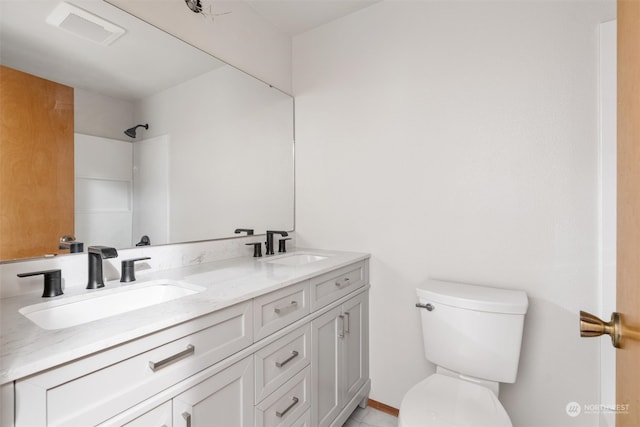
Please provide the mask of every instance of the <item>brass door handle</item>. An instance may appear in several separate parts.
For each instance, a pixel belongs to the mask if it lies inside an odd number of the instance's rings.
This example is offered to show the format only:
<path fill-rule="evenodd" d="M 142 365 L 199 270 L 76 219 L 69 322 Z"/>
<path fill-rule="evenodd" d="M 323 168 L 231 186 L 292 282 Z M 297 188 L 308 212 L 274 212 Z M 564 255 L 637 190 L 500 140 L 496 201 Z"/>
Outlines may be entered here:
<path fill-rule="evenodd" d="M 621 348 L 622 334 L 622 327 L 620 314 L 616 312 L 612 313 L 610 322 L 606 322 L 594 315 L 584 311 L 580 311 L 580 337 L 596 337 L 605 334 L 609 335 L 612 341 L 612 345 L 616 348 Z"/>

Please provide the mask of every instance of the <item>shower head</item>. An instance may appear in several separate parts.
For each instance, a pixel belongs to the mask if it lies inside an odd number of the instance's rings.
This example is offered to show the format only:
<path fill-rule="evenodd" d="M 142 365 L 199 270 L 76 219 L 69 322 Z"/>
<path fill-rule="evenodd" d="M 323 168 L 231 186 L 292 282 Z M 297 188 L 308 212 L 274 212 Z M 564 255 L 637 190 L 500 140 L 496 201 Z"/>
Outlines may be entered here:
<path fill-rule="evenodd" d="M 143 127 L 146 129 L 150 128 L 148 124 L 141 125 L 143 124 L 140 124 L 128 129 L 123 132 L 128 136 L 132 138 L 136 138 L 136 129 L 139 127 Z"/>

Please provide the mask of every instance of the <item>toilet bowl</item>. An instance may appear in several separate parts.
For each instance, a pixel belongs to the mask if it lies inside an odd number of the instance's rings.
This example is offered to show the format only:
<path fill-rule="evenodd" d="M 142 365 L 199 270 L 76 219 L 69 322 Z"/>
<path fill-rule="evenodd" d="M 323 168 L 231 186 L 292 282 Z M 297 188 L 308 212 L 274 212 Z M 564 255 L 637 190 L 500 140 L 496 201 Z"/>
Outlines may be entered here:
<path fill-rule="evenodd" d="M 422 326 L 425 357 L 437 366 L 437 371 L 411 388 L 404 396 L 401 404 L 398 422 L 399 427 L 512 427 L 511 420 L 498 398 L 500 382 L 515 383 L 519 360 L 524 319 L 528 306 L 528 300 L 525 292 L 450 282 L 429 280 L 417 290 Z"/>
<path fill-rule="evenodd" d="M 496 396 L 489 388 L 463 380 L 440 374 L 433 374 L 413 387 L 404 397 L 401 405 L 398 423 L 398 427 L 460 427 L 464 426 L 483 427 L 512 427 L 510 418 Z"/>

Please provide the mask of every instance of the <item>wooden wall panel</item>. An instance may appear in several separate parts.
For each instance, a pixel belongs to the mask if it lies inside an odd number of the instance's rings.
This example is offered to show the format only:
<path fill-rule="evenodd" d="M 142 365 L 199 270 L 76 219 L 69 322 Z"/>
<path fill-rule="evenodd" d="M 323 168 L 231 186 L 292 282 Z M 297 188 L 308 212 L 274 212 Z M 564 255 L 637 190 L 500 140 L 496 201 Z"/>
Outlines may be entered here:
<path fill-rule="evenodd" d="M 0 260 L 5 260 L 59 253 L 58 242 L 61 235 L 74 233 L 74 96 L 72 88 L 0 65 Z"/>

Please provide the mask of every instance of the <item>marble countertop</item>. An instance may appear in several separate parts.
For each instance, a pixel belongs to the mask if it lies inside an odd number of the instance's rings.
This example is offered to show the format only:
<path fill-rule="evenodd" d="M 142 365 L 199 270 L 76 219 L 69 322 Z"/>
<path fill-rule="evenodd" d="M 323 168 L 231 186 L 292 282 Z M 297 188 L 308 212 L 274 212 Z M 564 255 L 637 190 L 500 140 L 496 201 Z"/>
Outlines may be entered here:
<path fill-rule="evenodd" d="M 367 259 L 369 254 L 305 249 L 298 249 L 287 254 L 308 253 L 327 255 L 325 259 L 301 265 L 284 265 L 267 262 L 276 259 L 279 255 L 260 258 L 238 258 L 154 272 L 137 271 L 137 281 L 125 284 L 115 281 L 106 282 L 105 287 L 98 290 L 87 290 L 82 287 L 75 287 L 65 292 L 63 296 L 52 298 L 42 298 L 40 293 L 0 299 L 0 385 L 21 378 L 161 330 L 275 290 L 352 263 Z M 202 292 L 159 304 L 75 326 L 56 330 L 44 330 L 18 312 L 21 308 L 35 304 L 53 301 L 58 302 L 77 295 L 92 293 L 98 295 L 101 291 L 129 286 L 159 279 L 178 280 L 206 288 Z"/>

